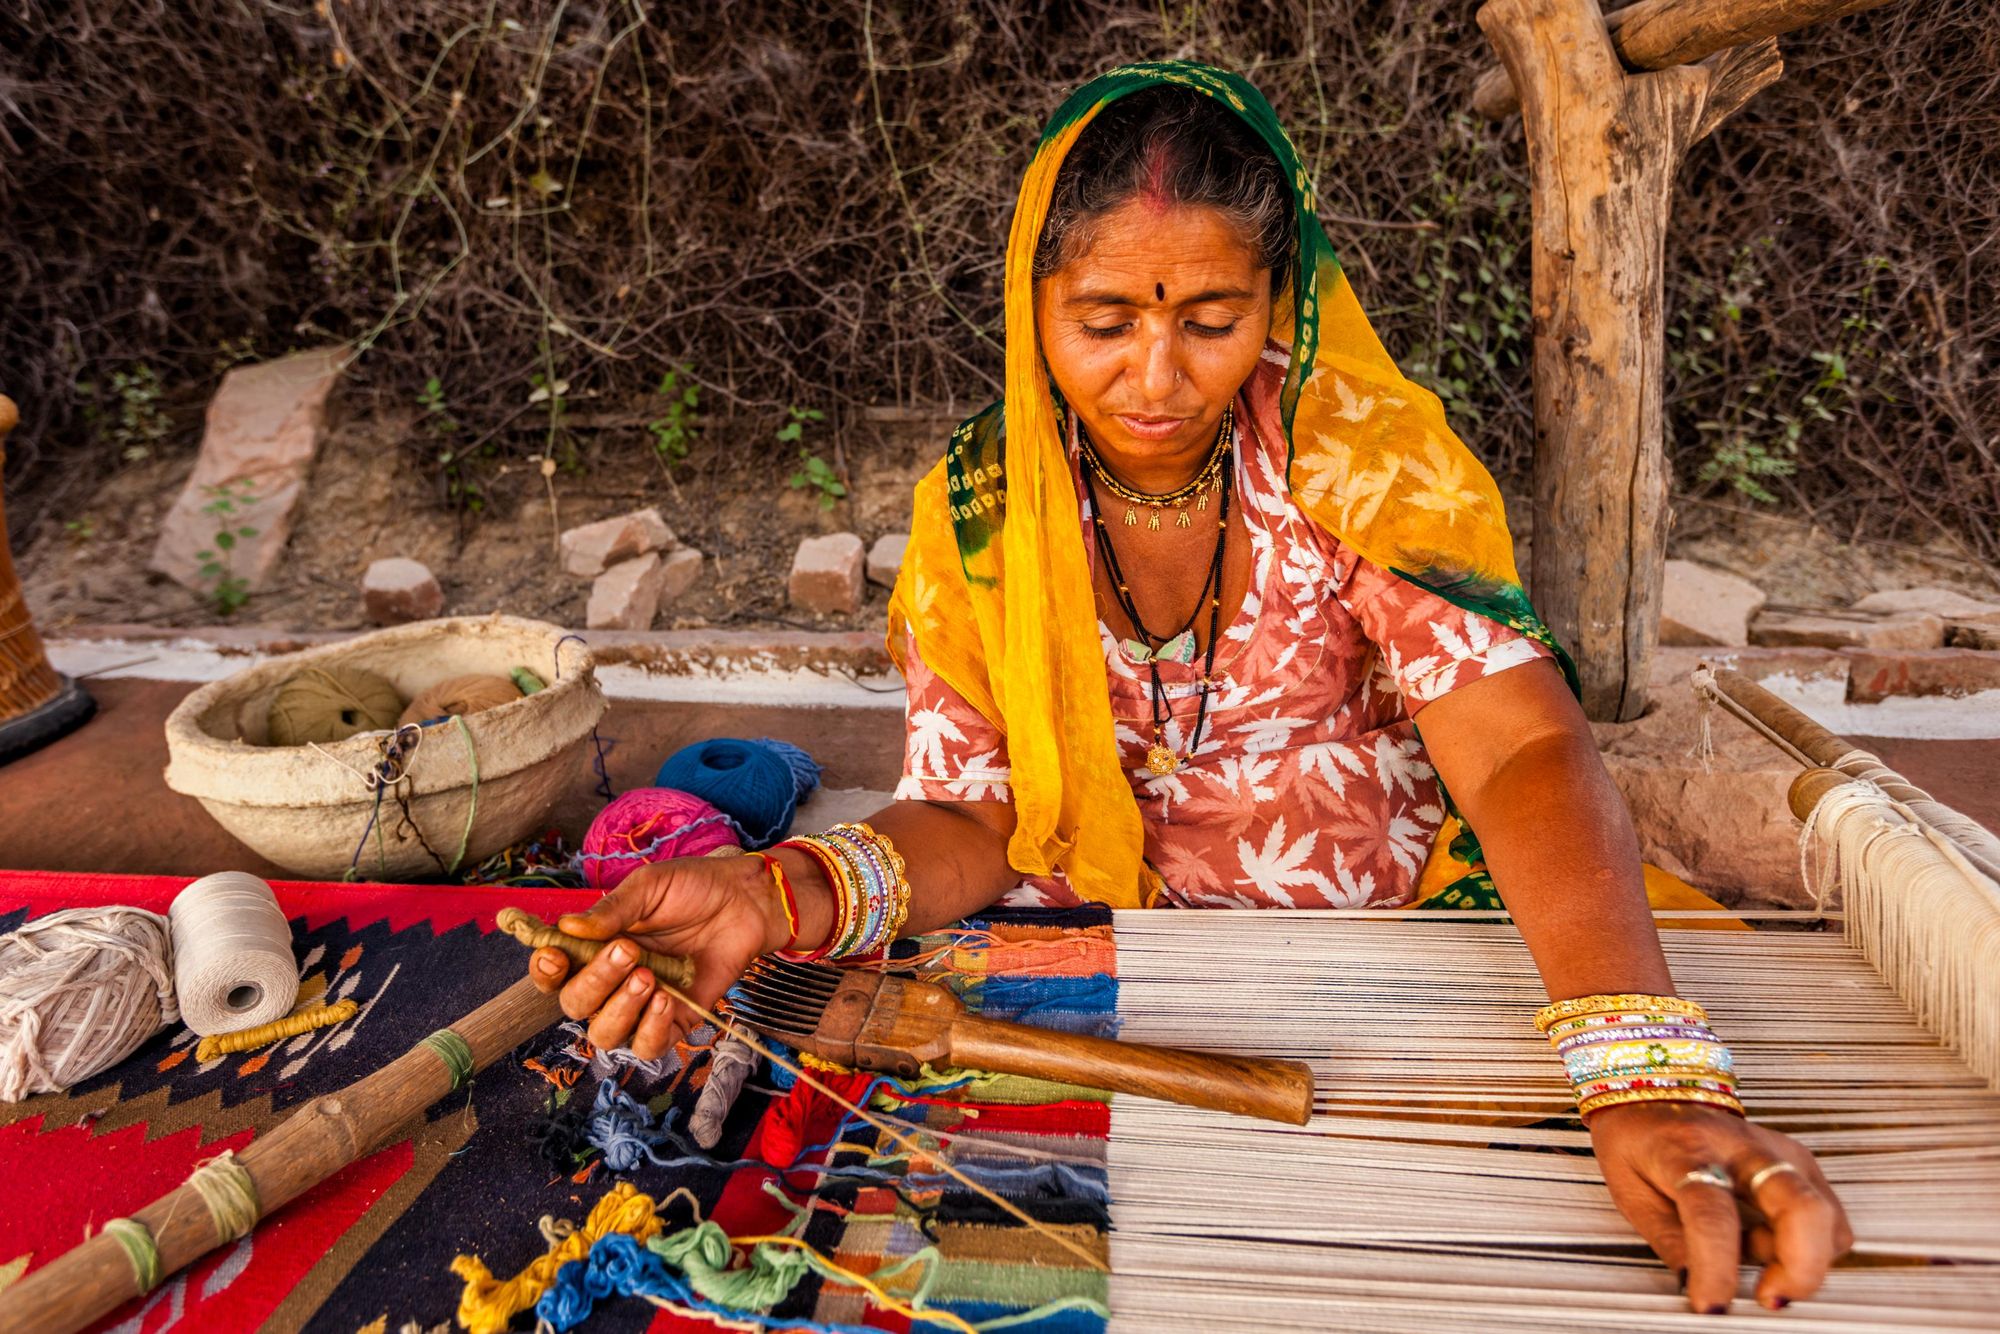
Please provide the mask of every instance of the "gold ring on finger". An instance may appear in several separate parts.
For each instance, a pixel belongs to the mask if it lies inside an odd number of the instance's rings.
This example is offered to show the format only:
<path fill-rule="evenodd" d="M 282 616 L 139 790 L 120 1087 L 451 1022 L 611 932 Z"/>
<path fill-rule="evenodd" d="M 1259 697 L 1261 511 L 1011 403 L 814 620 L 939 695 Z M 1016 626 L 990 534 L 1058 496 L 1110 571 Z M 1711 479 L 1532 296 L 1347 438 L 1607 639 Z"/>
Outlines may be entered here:
<path fill-rule="evenodd" d="M 1750 1177 L 1747 1184 L 1748 1191 L 1754 1196 L 1760 1187 L 1772 1177 L 1784 1173 L 1790 1173 L 1803 1176 L 1801 1169 L 1788 1161 L 1778 1160 L 1766 1165 Z"/>
<path fill-rule="evenodd" d="M 1689 1184 L 1701 1184 L 1716 1187 L 1734 1192 L 1733 1180 L 1725 1168 L 1714 1164 L 1707 1164 L 1688 1171 L 1677 1184 L 1677 1188 Z"/>

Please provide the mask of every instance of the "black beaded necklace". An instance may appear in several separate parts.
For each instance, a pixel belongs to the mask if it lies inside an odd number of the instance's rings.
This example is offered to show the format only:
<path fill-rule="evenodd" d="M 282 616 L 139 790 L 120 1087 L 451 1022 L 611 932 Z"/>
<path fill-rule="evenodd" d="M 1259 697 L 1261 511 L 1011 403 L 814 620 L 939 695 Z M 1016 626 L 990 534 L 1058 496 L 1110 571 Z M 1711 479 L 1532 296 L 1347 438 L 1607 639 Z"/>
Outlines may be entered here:
<path fill-rule="evenodd" d="M 1205 601 L 1209 610 L 1208 640 L 1198 687 L 1197 715 L 1185 756 L 1191 760 L 1200 745 L 1212 684 L 1213 665 L 1219 636 L 1220 602 L 1228 533 L 1229 505 L 1233 480 L 1229 441 L 1219 441 L 1221 461 L 1219 484 L 1220 501 L 1216 544 L 1200 595 L 1180 627 L 1164 637 L 1148 628 L 1138 613 L 1103 516 L 1103 509 L 1090 468 L 1085 470 L 1096 547 L 1111 579 L 1116 602 L 1139 635 L 1147 651 L 1144 659 L 1149 670 L 1153 739 L 1145 760 L 1150 771 L 1161 776 L 1173 772 L 1184 758 L 1166 744 L 1165 725 L 1171 716 L 1158 666 L 1162 649 L 1190 633 Z M 1226 432 L 1231 422 L 1227 413 L 1221 427 Z"/>

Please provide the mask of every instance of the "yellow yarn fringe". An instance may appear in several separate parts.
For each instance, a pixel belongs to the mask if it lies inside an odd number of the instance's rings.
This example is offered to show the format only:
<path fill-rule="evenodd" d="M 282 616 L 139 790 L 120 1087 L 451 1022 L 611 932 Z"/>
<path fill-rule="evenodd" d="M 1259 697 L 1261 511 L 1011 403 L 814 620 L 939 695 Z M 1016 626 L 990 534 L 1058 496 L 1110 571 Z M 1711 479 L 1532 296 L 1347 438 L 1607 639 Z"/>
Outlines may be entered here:
<path fill-rule="evenodd" d="M 549 1251 L 508 1280 L 498 1281 L 479 1257 L 465 1254 L 454 1258 L 450 1270 L 466 1282 L 457 1312 L 460 1325 L 473 1334 L 503 1334 L 514 1316 L 532 1307 L 552 1284 L 562 1264 L 585 1257 L 597 1240 L 613 1232 L 624 1233 L 643 1243 L 662 1230 L 663 1222 L 655 1215 L 655 1201 L 628 1182 L 619 1182 L 596 1203 L 583 1226 L 556 1241 Z"/>
<path fill-rule="evenodd" d="M 352 1017 L 358 1010 L 358 1004 L 350 998 L 331 1005 L 321 1005 L 302 1009 L 273 1022 L 232 1033 L 203 1037 L 196 1049 L 196 1060 L 206 1062 L 219 1056 L 251 1050 L 285 1040 L 312 1030 L 333 1025 Z"/>

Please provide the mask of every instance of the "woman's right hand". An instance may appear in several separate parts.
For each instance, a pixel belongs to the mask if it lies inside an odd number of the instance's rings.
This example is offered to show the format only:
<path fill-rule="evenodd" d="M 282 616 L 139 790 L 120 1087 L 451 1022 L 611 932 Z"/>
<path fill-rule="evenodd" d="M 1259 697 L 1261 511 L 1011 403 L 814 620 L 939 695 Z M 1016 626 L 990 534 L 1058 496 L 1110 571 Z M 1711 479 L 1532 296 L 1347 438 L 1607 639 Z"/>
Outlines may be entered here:
<path fill-rule="evenodd" d="M 562 1009 L 571 1019 L 588 1020 L 587 1037 L 599 1049 L 628 1048 L 640 1059 L 657 1059 L 702 1021 L 698 1015 L 662 990 L 651 970 L 637 966 L 637 947 L 692 959 L 695 971 L 686 995 L 709 1011 L 756 956 L 787 945 L 790 932 L 775 886 L 761 859 L 752 855 L 677 859 L 639 867 L 588 911 L 561 916 L 558 929 L 585 939 L 611 942 L 593 961 L 570 976 L 570 961 L 560 950 L 544 947 L 531 954 L 528 974 L 545 993 L 559 990 Z"/>

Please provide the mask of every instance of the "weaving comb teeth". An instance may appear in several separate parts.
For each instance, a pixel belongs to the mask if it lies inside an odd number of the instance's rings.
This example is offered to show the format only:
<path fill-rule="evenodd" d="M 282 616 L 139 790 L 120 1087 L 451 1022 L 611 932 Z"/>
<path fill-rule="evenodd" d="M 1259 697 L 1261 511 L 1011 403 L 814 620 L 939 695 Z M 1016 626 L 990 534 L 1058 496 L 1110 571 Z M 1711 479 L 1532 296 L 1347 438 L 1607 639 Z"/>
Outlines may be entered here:
<path fill-rule="evenodd" d="M 731 1014 L 742 1023 L 816 1057 L 847 1066 L 914 1078 L 925 1064 L 1027 1076 L 1303 1125 L 1312 1111 L 1313 1076 L 1303 1062 L 1242 1057 L 1149 1046 L 989 1019 L 968 1013 L 960 1000 L 943 986 L 880 971 L 839 969 L 766 957 L 753 962 L 731 994 Z"/>

